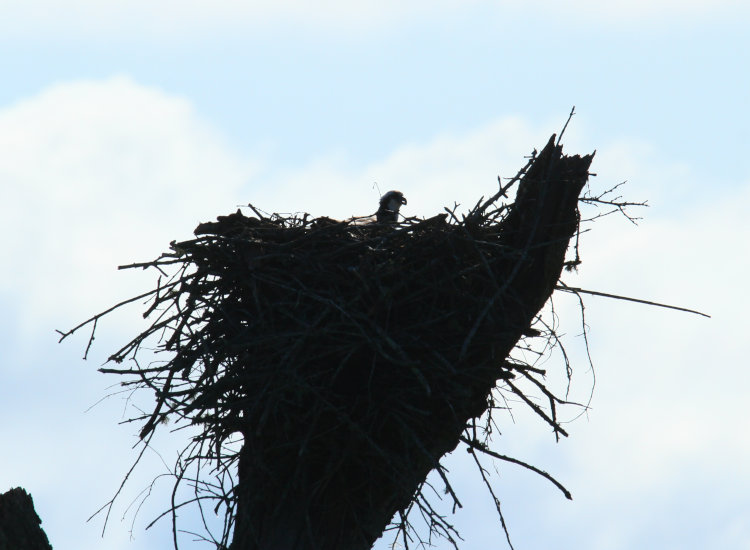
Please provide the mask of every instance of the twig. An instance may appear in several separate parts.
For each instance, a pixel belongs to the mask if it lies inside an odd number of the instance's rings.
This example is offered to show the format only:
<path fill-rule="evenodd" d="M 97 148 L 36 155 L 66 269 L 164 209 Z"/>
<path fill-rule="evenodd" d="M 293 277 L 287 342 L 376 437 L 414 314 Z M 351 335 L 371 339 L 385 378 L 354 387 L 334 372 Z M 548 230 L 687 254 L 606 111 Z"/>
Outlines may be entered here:
<path fill-rule="evenodd" d="M 464 436 L 461 436 L 460 440 L 470 447 L 497 459 L 519 465 L 534 472 L 548 480 L 556 486 L 564 495 L 567 499 L 572 500 L 572 495 L 564 486 L 548 473 L 534 466 L 520 460 L 494 452 L 478 441 L 474 441 L 470 440 Z"/>
<path fill-rule="evenodd" d="M 567 119 L 560 133 L 556 142 L 556 146 L 559 146 L 561 142 L 564 133 L 570 121 L 571 120 L 575 113 L 575 106 L 573 106 Z"/>
<path fill-rule="evenodd" d="M 580 293 L 610 298 L 644 304 L 664 308 L 696 314 L 707 318 L 711 318 L 711 316 L 696 310 L 682 307 L 665 304 L 652 301 L 635 298 L 596 291 L 587 290 L 576 287 L 572 287 L 562 284 L 555 287 L 558 290 L 573 293 Z"/>

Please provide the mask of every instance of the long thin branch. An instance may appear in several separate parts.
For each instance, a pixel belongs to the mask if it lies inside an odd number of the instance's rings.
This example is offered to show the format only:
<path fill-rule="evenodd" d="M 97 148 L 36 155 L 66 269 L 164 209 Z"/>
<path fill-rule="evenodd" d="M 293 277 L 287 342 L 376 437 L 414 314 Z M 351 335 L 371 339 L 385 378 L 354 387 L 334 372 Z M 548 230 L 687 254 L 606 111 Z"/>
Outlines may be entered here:
<path fill-rule="evenodd" d="M 596 291 L 587 290 L 577 287 L 572 287 L 562 284 L 555 287 L 558 290 L 574 293 L 580 293 L 610 298 L 627 301 L 649 305 L 686 312 L 696 314 L 707 318 L 711 318 L 711 316 L 696 310 L 646 300 Z"/>
<path fill-rule="evenodd" d="M 573 106 L 565 123 L 560 133 L 556 142 L 556 146 L 559 146 L 561 142 L 563 135 L 567 129 L 568 125 L 575 113 L 575 106 Z"/>
<path fill-rule="evenodd" d="M 517 459 L 491 451 L 479 442 L 471 440 L 461 435 L 460 440 L 472 449 L 475 449 L 494 458 L 522 466 L 538 474 L 553 483 L 564 495 L 567 499 L 572 500 L 572 495 L 563 485 L 546 472 L 534 466 Z"/>

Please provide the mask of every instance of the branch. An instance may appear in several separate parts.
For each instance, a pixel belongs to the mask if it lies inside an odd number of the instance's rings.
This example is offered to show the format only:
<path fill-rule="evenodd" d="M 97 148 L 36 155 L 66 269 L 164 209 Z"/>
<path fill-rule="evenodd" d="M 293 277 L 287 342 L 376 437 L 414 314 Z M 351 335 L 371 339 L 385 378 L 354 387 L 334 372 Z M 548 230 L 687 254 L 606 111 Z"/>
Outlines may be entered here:
<path fill-rule="evenodd" d="M 711 318 L 711 316 L 696 310 L 640 299 L 607 293 L 582 289 L 582 288 L 568 286 L 563 283 L 560 285 L 555 286 L 555 289 L 576 294 L 580 293 L 610 298 L 627 301 L 649 305 L 696 314 L 707 318 Z"/>
<path fill-rule="evenodd" d="M 572 495 L 565 487 L 545 471 L 539 469 L 534 466 L 514 458 L 491 451 L 478 441 L 473 441 L 461 435 L 460 440 L 472 449 L 475 449 L 494 458 L 522 466 L 538 474 L 553 483 L 564 495 L 567 499 L 572 500 Z"/>

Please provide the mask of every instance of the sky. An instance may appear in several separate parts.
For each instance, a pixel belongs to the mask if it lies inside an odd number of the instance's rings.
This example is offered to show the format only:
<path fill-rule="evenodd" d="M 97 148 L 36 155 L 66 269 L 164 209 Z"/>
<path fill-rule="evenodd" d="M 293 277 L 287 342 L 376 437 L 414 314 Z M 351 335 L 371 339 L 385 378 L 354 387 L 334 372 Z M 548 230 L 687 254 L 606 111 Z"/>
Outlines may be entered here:
<path fill-rule="evenodd" d="M 169 522 L 144 529 L 168 504 L 170 481 L 163 475 L 184 435 L 179 432 L 158 440 L 115 503 L 103 534 L 103 516 L 85 521 L 112 497 L 136 455 L 137 426 L 122 423 L 134 402 L 116 386 L 120 380 L 97 372 L 108 356 L 143 327 L 141 303 L 100 322 L 89 359 L 82 361 L 89 333 L 58 343 L 55 329 L 65 329 L 155 284 L 153 273 L 118 271 L 116 266 L 157 257 L 173 239 L 189 239 L 195 226 L 251 202 L 264 210 L 345 217 L 373 212 L 381 191 L 400 189 L 409 200 L 402 213 L 426 218 L 457 202 L 467 207 L 496 189 L 497 176 L 511 177 L 577 108 L 563 141 L 568 154 L 596 152 L 590 186 L 593 193 L 627 181 L 620 189 L 626 200 L 649 201 L 637 226 L 616 215 L 598 220 L 582 238 L 580 272 L 562 276 L 568 285 L 688 307 L 710 314 L 710 318 L 596 297 L 583 299 L 593 373 L 582 344 L 580 311 L 574 296 L 554 296 L 554 306 L 573 364 L 573 394 L 586 400 L 596 380 L 589 408 L 563 410 L 569 437 L 557 443 L 547 427 L 518 406 L 499 420 L 495 448 L 550 472 L 574 494 L 569 502 L 547 481 L 514 465 L 498 464 L 493 480 L 515 549 L 750 549 L 750 437 L 746 328 L 750 183 L 749 97 L 750 5 L 738 0 L 523 1 L 343 1 L 211 2 L 76 0 L 23 2 L 0 0 L 0 222 L 4 266 L 0 275 L 0 492 L 19 485 L 30 491 L 55 550 L 152 550 L 172 544 Z M 492 503 L 463 451 L 445 458 L 463 507 L 446 517 L 461 530 L 464 548 L 508 548 Z M 552 384 L 563 384 L 561 359 L 554 355 L 545 362 Z M 184 534 L 181 548 L 209 548 Z M 196 517 L 186 510 L 181 518 L 190 526 Z"/>

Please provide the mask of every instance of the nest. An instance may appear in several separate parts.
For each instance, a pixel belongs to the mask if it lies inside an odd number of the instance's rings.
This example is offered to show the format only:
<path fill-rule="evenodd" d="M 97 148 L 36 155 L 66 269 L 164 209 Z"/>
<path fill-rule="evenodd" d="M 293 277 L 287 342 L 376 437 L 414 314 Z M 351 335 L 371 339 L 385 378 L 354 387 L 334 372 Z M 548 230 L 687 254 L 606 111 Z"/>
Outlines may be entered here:
<path fill-rule="evenodd" d="M 144 295 L 152 300 L 146 315 L 154 319 L 151 327 L 109 358 L 117 364 L 134 357 L 148 337 L 159 337 L 158 349 L 172 354 L 167 362 L 101 370 L 129 377 L 124 384 L 152 388 L 157 399 L 153 411 L 142 416 L 141 437 L 148 441 L 158 426 L 169 418 L 201 427 L 174 473 L 181 482 L 190 465 L 210 463 L 217 478 L 231 481 L 201 485 L 203 493 L 216 498 L 228 510 L 224 533 L 214 541 L 225 548 L 234 532 L 231 548 L 368 549 L 397 513 L 405 535 L 408 513 L 415 508 L 432 519 L 430 529 L 453 539 L 450 525 L 435 512 L 421 490 L 429 471 L 437 470 L 452 491 L 438 460 L 462 441 L 473 451 L 490 451 L 466 429 L 492 406 L 492 391 L 499 383 L 519 396 L 559 433 L 564 433 L 555 416 L 556 399 L 545 387 L 539 369 L 507 359 L 520 338 L 540 334 L 530 326 L 558 282 L 569 240 L 578 227 L 578 199 L 593 155 L 566 157 L 553 137 L 499 193 L 459 217 L 454 209 L 428 219 L 409 219 L 397 224 L 359 224 L 303 215 L 287 216 L 237 212 L 197 226 L 195 239 L 171 244 L 171 251 L 153 262 L 125 266 L 155 268 L 163 274 L 156 289 Z M 525 395 L 514 380 L 531 380 L 550 400 L 545 410 Z M 519 185 L 515 204 L 501 200 L 515 183 Z"/>

